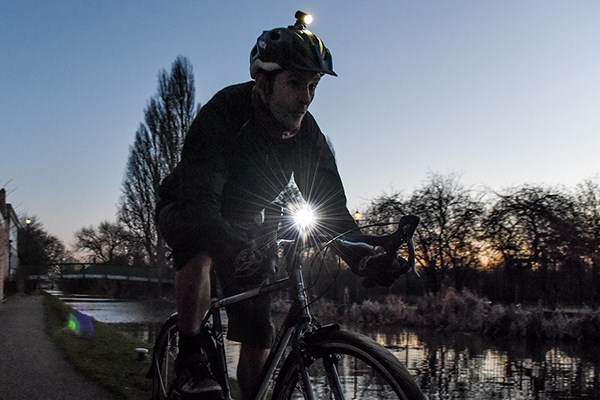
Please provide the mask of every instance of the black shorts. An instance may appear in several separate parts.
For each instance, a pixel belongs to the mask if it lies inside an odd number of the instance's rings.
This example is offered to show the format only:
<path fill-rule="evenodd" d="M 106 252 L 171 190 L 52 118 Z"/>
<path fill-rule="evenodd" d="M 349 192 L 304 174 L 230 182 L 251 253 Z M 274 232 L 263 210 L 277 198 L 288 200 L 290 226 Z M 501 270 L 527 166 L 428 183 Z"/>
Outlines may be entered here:
<path fill-rule="evenodd" d="M 271 348 L 274 337 L 274 327 L 271 317 L 271 295 L 265 294 L 226 307 L 228 318 L 227 339 L 250 346 L 262 348 Z M 192 231 L 193 227 L 189 222 L 194 220 L 194 210 L 180 207 L 176 202 L 161 209 L 157 219 L 159 229 L 167 244 L 171 246 L 175 270 L 181 268 L 187 261 L 201 253 L 209 251 L 203 245 L 202 240 L 194 240 L 203 236 Z M 254 288 L 246 286 L 232 277 L 234 267 L 231 263 L 221 262 L 213 265 L 217 273 L 224 296 L 230 296 Z M 248 232 L 256 229 L 256 222 L 231 224 L 235 229 L 239 229 L 241 236 L 246 236 Z"/>
<path fill-rule="evenodd" d="M 274 338 L 274 327 L 271 316 L 271 298 L 270 294 L 263 294 L 256 297 L 244 300 L 226 307 L 228 319 L 227 338 L 232 341 L 239 342 L 245 345 L 261 348 L 271 348 Z M 252 287 L 245 287 L 234 280 L 227 284 L 227 279 L 222 277 L 219 280 L 223 288 L 223 292 L 224 296 L 230 296 L 254 288 Z"/>

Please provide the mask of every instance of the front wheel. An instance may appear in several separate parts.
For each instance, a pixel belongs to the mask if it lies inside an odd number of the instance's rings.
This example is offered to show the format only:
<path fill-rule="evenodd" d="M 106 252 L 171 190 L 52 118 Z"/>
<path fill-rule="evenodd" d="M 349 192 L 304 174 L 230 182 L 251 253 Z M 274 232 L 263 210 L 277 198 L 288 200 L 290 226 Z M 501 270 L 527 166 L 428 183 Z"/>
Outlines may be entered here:
<path fill-rule="evenodd" d="M 308 356 L 303 358 L 310 383 L 312 387 L 313 396 L 305 396 L 306 387 L 302 383 L 302 370 L 296 352 L 292 352 L 286 359 L 277 378 L 272 398 L 274 400 L 286 400 L 312 398 L 319 399 L 372 399 L 392 399 L 413 400 L 426 399 L 416 383 L 405 367 L 393 354 L 370 338 L 356 333 L 336 330 L 315 335 L 307 340 L 306 347 Z"/>

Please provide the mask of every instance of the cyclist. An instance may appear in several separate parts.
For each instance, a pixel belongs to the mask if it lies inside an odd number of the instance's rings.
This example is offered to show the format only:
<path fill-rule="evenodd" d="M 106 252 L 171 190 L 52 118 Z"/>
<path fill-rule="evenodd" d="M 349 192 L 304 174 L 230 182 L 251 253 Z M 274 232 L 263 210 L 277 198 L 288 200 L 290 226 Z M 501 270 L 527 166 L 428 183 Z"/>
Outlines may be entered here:
<path fill-rule="evenodd" d="M 210 307 L 210 272 L 214 265 L 225 294 L 234 294 L 259 283 L 273 270 L 274 253 L 267 244 L 265 224 L 260 224 L 265 209 L 286 187 L 292 176 L 306 201 L 315 207 L 324 228 L 339 234 L 358 227 L 346 207 L 346 198 L 332 151 L 313 116 L 307 111 L 321 77 L 325 74 L 335 76 L 331 54 L 319 37 L 311 33 L 299 19 L 295 25 L 265 31 L 259 36 L 250 56 L 250 73 L 252 81 L 224 88 L 201 108 L 186 137 L 180 162 L 160 186 L 157 213 L 159 230 L 173 251 L 174 266 L 177 272 L 175 285 L 180 337 L 173 398 L 222 399 L 221 389 L 212 376 L 205 356 L 200 349 L 201 322 Z M 265 296 L 228 307 L 228 339 L 241 342 L 237 377 L 244 399 L 258 379 L 273 339 L 273 326 L 270 315 L 270 298 Z M 380 284 L 391 284 L 399 274 L 384 270 L 375 280 Z M 345 258 L 354 267 L 365 254 L 354 256 L 346 254 Z M 250 280 L 242 266 L 257 267 Z"/>

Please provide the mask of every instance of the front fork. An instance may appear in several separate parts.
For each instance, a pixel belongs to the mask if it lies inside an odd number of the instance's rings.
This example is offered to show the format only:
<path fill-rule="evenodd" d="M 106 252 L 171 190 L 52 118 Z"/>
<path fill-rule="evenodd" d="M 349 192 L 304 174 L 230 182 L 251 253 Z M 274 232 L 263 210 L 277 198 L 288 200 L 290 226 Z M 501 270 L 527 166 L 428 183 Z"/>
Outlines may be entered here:
<path fill-rule="evenodd" d="M 315 361 L 314 356 L 310 354 L 306 346 L 303 342 L 297 342 L 297 346 L 295 350 L 299 369 L 299 374 L 302 385 L 302 392 L 305 400 L 315 400 L 315 395 L 308 371 L 308 366 Z M 339 400 L 345 400 L 339 378 L 337 366 L 340 357 L 336 354 L 325 354 L 321 356 L 321 358 L 325 372 L 328 384 L 334 399 Z"/>
<path fill-rule="evenodd" d="M 336 400 L 343 400 L 344 398 L 343 391 L 341 386 L 337 368 L 337 364 L 339 360 L 339 356 L 336 354 L 327 354 L 323 359 L 324 366 L 329 384 L 332 391 Z"/>

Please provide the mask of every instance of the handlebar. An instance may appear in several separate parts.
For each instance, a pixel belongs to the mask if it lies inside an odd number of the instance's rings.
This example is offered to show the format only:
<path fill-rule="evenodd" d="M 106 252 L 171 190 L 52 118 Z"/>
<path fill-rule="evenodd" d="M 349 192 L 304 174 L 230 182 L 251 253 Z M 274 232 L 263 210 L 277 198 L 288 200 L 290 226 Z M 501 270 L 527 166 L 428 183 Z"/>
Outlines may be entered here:
<path fill-rule="evenodd" d="M 397 230 L 392 234 L 381 236 L 374 236 L 360 235 L 360 242 L 355 242 L 351 240 L 344 240 L 340 244 L 346 248 L 359 250 L 363 246 L 381 246 L 389 254 L 395 255 L 402 244 L 406 243 L 408 252 L 408 257 L 407 261 L 409 266 L 412 271 L 419 275 L 415 267 L 416 266 L 415 251 L 413 236 L 417 228 L 420 221 L 419 217 L 415 215 L 405 215 L 399 220 Z"/>
<path fill-rule="evenodd" d="M 375 236 L 350 233 L 346 235 L 341 235 L 332 239 L 314 235 L 316 240 L 325 243 L 332 244 L 336 247 L 359 253 L 369 252 L 373 252 L 376 246 L 382 247 L 386 253 L 395 256 L 398 250 L 403 244 L 407 245 L 408 256 L 407 260 L 409 268 L 418 275 L 416 269 L 415 250 L 413 236 L 421 219 L 415 215 L 407 215 L 400 218 L 396 231 L 390 234 L 381 236 Z M 295 243 L 296 239 L 281 238 L 277 240 L 278 245 L 283 245 Z"/>

